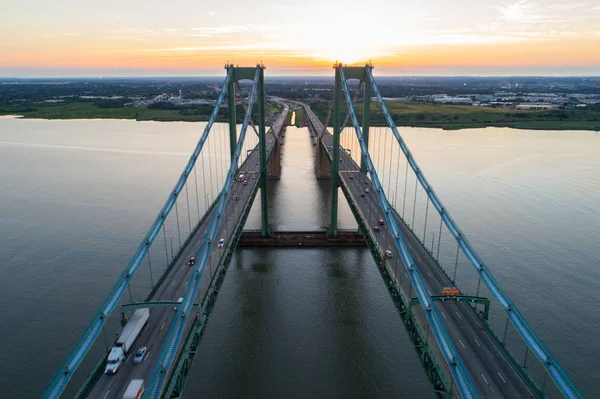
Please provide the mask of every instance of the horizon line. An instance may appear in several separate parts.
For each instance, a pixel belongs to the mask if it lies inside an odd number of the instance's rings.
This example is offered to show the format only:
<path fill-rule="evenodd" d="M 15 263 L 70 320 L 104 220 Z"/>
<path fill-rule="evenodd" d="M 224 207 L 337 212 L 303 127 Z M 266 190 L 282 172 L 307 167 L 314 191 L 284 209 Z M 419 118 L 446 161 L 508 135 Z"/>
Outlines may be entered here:
<path fill-rule="evenodd" d="M 32 76 L 28 77 L 18 76 L 0 76 L 0 80 L 25 80 L 58 79 L 156 79 L 188 78 L 214 78 L 225 77 L 225 75 L 153 75 L 143 76 L 145 75 L 117 76 L 90 75 L 84 76 L 71 76 L 67 75 L 63 76 Z M 401 75 L 385 74 L 376 76 L 387 78 L 391 77 L 402 78 L 600 78 L 600 74 L 596 75 L 551 75 L 553 74 L 543 75 L 530 74 L 524 75 L 476 75 L 470 74 L 428 75 Z M 334 78 L 334 75 L 276 75 L 266 76 L 265 74 L 265 79 L 272 78 L 292 78 L 296 79 L 305 78 Z"/>

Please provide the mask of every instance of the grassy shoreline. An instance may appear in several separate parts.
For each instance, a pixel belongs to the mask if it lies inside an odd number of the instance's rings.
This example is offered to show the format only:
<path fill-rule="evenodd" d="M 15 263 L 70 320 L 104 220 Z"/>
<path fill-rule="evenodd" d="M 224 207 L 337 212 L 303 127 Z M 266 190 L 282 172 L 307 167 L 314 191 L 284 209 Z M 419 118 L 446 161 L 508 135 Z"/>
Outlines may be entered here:
<path fill-rule="evenodd" d="M 518 110 L 460 105 L 446 105 L 415 103 L 390 102 L 385 104 L 397 126 L 435 128 L 451 130 L 492 127 L 503 127 L 534 130 L 581 130 L 600 131 L 600 107 L 591 107 L 587 109 L 570 109 L 550 111 L 546 110 Z M 376 103 L 371 103 L 371 126 L 387 126 L 383 113 Z M 317 116 L 323 120 L 327 117 L 330 102 L 320 101 L 310 102 L 311 107 Z M 362 104 L 357 104 L 356 109 L 359 120 L 362 120 Z M 345 109 L 341 117 L 345 120 Z"/>
<path fill-rule="evenodd" d="M 527 111 L 454 105 L 444 105 L 401 103 L 388 103 L 388 108 L 397 126 L 435 128 L 451 130 L 492 127 L 502 127 L 535 130 L 581 130 L 600 131 L 600 110 L 592 109 L 572 109 L 556 111 Z M 197 109 L 160 109 L 127 107 L 119 108 L 100 108 L 88 102 L 70 102 L 57 104 L 36 104 L 16 106 L 0 106 L 0 115 L 17 115 L 26 119 L 63 119 L 123 119 L 141 121 L 151 121 L 168 122 L 173 121 L 196 122 L 207 121 L 212 107 Z M 371 118 L 371 126 L 386 126 L 385 120 L 381 111 L 376 105 L 372 103 Z M 328 104 L 315 102 L 310 105 L 317 115 L 324 120 L 327 116 Z M 302 123 L 302 112 L 297 111 L 296 126 Z M 356 109 L 360 119 L 362 112 L 360 104 Z M 226 121 L 224 116 L 217 121 Z"/>

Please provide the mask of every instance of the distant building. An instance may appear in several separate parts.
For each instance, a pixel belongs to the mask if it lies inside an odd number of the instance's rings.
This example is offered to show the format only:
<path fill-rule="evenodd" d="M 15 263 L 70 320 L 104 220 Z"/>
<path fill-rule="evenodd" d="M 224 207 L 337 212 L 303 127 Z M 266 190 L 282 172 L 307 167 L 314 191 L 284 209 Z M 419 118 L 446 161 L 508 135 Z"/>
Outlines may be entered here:
<path fill-rule="evenodd" d="M 451 97 L 445 96 L 447 97 L 437 97 L 433 99 L 434 101 L 439 103 L 456 104 L 462 104 L 471 105 L 473 104 L 473 100 L 469 97 Z"/>
<path fill-rule="evenodd" d="M 516 105 L 516 109 L 527 110 L 550 110 L 559 109 L 559 105 L 555 104 L 543 103 L 531 103 L 527 104 L 522 104 Z"/>

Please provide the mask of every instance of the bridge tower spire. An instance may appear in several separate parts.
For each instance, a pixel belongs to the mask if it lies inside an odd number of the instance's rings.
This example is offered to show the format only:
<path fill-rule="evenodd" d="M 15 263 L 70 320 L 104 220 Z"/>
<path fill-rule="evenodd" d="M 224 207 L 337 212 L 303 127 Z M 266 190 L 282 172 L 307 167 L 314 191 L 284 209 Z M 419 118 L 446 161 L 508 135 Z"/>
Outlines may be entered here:
<path fill-rule="evenodd" d="M 366 148 L 368 149 L 369 137 L 370 114 L 371 94 L 371 84 L 368 78 L 368 72 L 374 67 L 370 64 L 366 64 L 365 67 L 363 82 L 364 83 L 363 114 L 362 129 L 362 133 Z M 361 173 L 366 174 L 367 172 L 367 166 L 364 157 L 361 152 Z"/>
<path fill-rule="evenodd" d="M 230 143 L 230 153 L 231 159 L 233 159 L 237 142 L 237 131 L 236 110 L 235 93 L 236 95 L 235 84 L 236 82 L 233 77 L 229 82 L 227 90 L 228 96 L 229 131 Z M 232 64 L 227 67 L 232 69 L 232 73 L 233 71 L 235 76 L 235 70 Z"/>
<path fill-rule="evenodd" d="M 340 150 L 341 120 L 341 110 L 342 102 L 345 101 L 342 92 L 342 79 L 340 71 L 343 69 L 346 79 L 356 79 L 364 83 L 363 115 L 362 134 L 364 138 L 365 145 L 368 147 L 370 116 L 370 109 L 371 85 L 368 76 L 373 67 L 370 63 L 363 67 L 351 66 L 345 66 L 340 63 L 334 64 L 335 74 L 334 100 L 333 119 L 333 146 L 332 150 L 331 183 L 332 190 L 331 199 L 331 217 L 329 231 L 329 236 L 337 236 L 337 230 L 338 199 Z M 367 169 L 364 157 L 361 152 L 361 172 L 366 175 Z"/>
<path fill-rule="evenodd" d="M 264 72 L 265 67 L 261 63 L 260 67 L 258 87 L 258 103 L 259 143 L 261 188 L 261 213 L 262 229 L 261 227 L 262 236 L 264 237 L 269 235 L 268 219 L 268 207 L 267 184 L 267 161 L 266 148 L 265 109 L 264 111 L 265 103 Z"/>
<path fill-rule="evenodd" d="M 259 68 L 257 104 L 258 130 L 259 141 L 258 148 L 260 159 L 259 167 L 260 171 L 261 204 L 262 236 L 269 236 L 268 217 L 267 172 L 266 138 L 265 117 L 265 103 L 266 99 L 264 85 L 264 73 L 265 65 L 259 64 L 255 67 L 241 67 L 230 64 L 225 67 L 232 70 L 232 78 L 228 87 L 229 122 L 230 138 L 230 149 L 232 156 L 235 152 L 237 143 L 235 102 L 235 83 L 241 80 L 254 80 L 254 78 L 257 66 Z"/>
<path fill-rule="evenodd" d="M 331 207 L 329 233 L 330 236 L 337 236 L 338 193 L 339 179 L 338 175 L 339 171 L 340 154 L 339 153 L 341 128 L 341 116 L 340 112 L 341 104 L 343 100 L 341 82 L 341 77 L 339 69 L 342 65 L 337 63 L 334 65 L 335 73 L 334 100 L 333 121 L 333 138 L 331 178 Z"/>

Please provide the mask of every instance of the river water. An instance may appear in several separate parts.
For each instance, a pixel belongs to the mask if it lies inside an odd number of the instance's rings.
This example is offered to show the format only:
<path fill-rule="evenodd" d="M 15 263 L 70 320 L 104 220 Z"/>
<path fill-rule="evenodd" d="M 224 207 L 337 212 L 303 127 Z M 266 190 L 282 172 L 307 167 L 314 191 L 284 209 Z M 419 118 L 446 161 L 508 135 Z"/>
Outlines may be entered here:
<path fill-rule="evenodd" d="M 172 187 L 203 128 L 203 123 L 166 123 L 107 120 L 52 121 L 0 118 L 0 337 L 0 384 L 3 398 L 33 398 L 39 396 L 128 261 Z M 600 313 L 593 299 L 600 290 L 600 155 L 600 133 L 576 131 L 528 131 L 492 128 L 455 131 L 404 128 L 400 130 L 430 182 L 499 281 L 587 397 L 600 394 L 600 345 L 597 341 Z M 432 392 L 368 250 L 364 249 L 239 249 L 234 257 L 204 337 L 186 391 L 186 397 L 330 397 L 432 397 Z M 282 179 L 269 184 L 270 227 L 283 230 L 311 230 L 323 228 L 329 224 L 329 182 L 314 180 L 312 147 L 307 130 L 289 127 L 283 151 Z M 356 225 L 342 195 L 340 199 L 340 228 L 352 228 Z M 248 228 L 260 227 L 260 214 L 256 205 L 248 219 Z M 70 397 L 85 376 L 78 375 L 65 395 Z M 90 368 L 97 356 L 81 366 Z"/>

